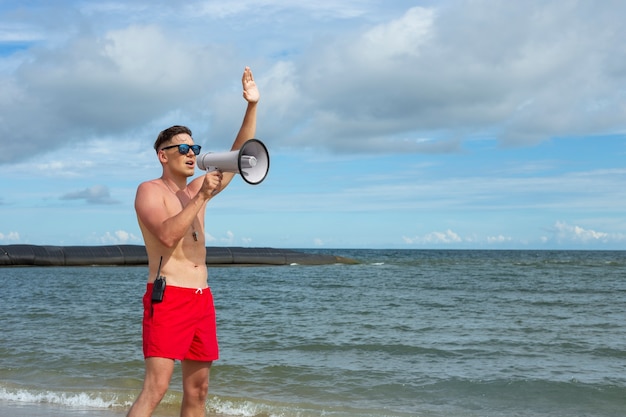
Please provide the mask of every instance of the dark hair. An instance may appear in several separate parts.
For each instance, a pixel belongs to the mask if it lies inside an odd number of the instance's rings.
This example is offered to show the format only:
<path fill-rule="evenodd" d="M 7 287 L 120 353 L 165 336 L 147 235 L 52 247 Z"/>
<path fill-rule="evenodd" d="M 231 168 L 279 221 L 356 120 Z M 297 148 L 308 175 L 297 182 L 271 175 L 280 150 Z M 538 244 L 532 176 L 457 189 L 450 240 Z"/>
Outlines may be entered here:
<path fill-rule="evenodd" d="M 168 142 L 175 136 L 182 133 L 189 134 L 187 135 L 192 136 L 192 133 L 190 129 L 184 126 L 175 125 L 168 128 L 160 132 L 154 144 L 154 148 L 158 153 L 159 148 L 164 144 Z"/>

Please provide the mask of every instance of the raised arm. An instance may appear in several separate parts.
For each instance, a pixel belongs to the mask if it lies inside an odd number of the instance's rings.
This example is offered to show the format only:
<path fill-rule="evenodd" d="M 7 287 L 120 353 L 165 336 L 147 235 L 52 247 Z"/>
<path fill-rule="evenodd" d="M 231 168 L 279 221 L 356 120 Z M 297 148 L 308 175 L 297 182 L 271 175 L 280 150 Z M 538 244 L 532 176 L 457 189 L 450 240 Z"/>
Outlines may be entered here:
<path fill-rule="evenodd" d="M 248 102 L 242 124 L 232 146 L 231 151 L 240 149 L 247 140 L 254 138 L 256 129 L 257 104 L 260 98 L 260 94 L 254 79 L 251 69 L 246 67 L 242 76 L 243 98 Z M 225 172 L 222 179 L 220 191 L 224 189 L 231 181 L 235 174 L 231 173 Z"/>

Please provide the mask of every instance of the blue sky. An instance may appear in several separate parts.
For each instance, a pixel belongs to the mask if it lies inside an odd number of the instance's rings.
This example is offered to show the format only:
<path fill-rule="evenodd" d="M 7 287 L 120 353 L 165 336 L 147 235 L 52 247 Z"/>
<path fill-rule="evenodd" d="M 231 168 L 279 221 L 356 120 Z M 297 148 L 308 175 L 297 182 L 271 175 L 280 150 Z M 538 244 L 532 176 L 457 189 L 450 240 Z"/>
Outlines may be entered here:
<path fill-rule="evenodd" d="M 244 66 L 251 65 L 261 92 L 257 136 L 268 147 L 272 164 L 267 179 L 255 187 L 236 177 L 227 191 L 211 202 L 207 211 L 207 245 L 298 248 L 503 249 L 624 249 L 626 245 L 626 26 L 626 3 L 619 1 L 349 1 L 296 2 L 284 0 L 206 1 L 4 1 L 0 8 L 0 244 L 75 245 L 143 244 L 132 205 L 138 183 L 160 176 L 160 166 L 151 147 L 159 131 L 173 124 L 187 124 L 204 151 L 227 151 L 240 125 L 245 105 L 239 83 Z"/>

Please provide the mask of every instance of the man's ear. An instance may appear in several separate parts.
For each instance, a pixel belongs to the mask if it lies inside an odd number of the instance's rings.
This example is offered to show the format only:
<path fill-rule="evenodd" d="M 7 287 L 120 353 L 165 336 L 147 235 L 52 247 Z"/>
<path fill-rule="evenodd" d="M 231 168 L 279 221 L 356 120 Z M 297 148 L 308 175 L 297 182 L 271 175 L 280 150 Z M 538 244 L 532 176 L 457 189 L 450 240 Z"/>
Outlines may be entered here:
<path fill-rule="evenodd" d="M 157 155 L 160 163 L 161 162 L 163 164 L 167 162 L 168 160 L 167 156 L 165 152 L 161 150 L 159 150 L 158 152 L 157 150 Z"/>

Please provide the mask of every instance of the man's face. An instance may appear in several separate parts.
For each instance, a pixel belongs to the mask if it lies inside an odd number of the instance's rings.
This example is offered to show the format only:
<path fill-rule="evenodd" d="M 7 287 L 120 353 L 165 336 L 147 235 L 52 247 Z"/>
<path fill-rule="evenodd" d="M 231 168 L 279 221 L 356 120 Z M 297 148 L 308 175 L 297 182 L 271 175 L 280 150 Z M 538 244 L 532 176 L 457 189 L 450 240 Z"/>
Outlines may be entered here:
<path fill-rule="evenodd" d="M 175 135 L 168 144 L 162 147 L 159 152 L 162 152 L 161 160 L 171 169 L 177 172 L 179 172 L 189 177 L 193 175 L 195 171 L 196 157 L 194 149 L 190 147 L 194 144 L 193 138 L 189 135 L 185 133 L 180 133 L 182 134 Z M 199 148 L 195 150 L 199 153 Z"/>

